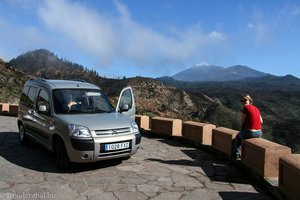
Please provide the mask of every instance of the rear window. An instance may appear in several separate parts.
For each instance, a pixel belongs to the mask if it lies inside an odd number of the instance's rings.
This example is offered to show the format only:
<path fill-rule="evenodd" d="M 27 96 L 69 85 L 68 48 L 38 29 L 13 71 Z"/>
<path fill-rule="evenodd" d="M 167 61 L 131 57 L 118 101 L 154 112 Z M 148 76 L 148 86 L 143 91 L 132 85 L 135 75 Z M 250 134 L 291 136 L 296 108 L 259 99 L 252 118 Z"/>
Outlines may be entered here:
<path fill-rule="evenodd" d="M 34 101 L 36 97 L 38 92 L 38 88 L 34 87 L 30 87 L 28 94 L 28 97 L 25 103 L 25 105 L 31 108 L 34 108 Z"/>
<path fill-rule="evenodd" d="M 34 108 L 34 102 L 38 92 L 38 88 L 37 87 L 33 87 L 25 86 L 23 89 L 22 94 L 20 99 L 20 103 L 24 105 L 25 105 L 30 108 Z"/>

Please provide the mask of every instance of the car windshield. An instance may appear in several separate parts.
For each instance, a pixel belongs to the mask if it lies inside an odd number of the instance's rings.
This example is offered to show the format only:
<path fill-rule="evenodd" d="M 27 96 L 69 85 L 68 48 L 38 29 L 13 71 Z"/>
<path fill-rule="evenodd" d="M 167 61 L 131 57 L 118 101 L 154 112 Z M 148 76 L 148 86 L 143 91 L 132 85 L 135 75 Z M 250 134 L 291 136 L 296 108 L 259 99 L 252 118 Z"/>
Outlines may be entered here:
<path fill-rule="evenodd" d="M 61 114 L 70 114 L 91 113 L 106 113 L 115 112 L 113 107 L 106 96 L 101 90 L 89 89 L 58 89 L 53 91 L 53 96 L 54 102 L 55 112 Z"/>

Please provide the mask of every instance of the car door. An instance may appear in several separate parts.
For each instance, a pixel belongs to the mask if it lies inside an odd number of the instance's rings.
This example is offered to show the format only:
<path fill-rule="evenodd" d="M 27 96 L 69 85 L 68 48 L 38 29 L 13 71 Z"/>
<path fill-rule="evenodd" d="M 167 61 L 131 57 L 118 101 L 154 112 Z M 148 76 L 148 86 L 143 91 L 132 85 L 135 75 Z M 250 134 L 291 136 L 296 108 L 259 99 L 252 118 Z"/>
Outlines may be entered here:
<path fill-rule="evenodd" d="M 118 101 L 116 109 L 116 111 L 121 113 L 133 119 L 134 119 L 136 110 L 134 97 L 133 92 L 131 87 L 125 87 L 121 92 Z"/>

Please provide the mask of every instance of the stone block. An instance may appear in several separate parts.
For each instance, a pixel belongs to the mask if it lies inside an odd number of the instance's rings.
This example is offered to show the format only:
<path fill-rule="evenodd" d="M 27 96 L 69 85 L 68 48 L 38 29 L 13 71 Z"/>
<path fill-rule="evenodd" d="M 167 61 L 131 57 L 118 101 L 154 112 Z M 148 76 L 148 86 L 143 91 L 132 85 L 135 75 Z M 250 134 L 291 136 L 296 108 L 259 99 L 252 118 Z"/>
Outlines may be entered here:
<path fill-rule="evenodd" d="M 234 140 L 236 136 L 238 133 L 238 131 L 223 127 L 219 127 L 212 130 L 212 147 L 224 153 L 229 156 L 232 156 L 232 152 L 234 145 Z"/>
<path fill-rule="evenodd" d="M 19 115 L 18 114 L 18 108 L 19 108 L 18 104 L 10 104 L 9 107 L 9 114 L 15 116 Z"/>
<path fill-rule="evenodd" d="M 279 157 L 283 156 L 287 156 L 291 154 L 291 149 L 288 147 L 272 142 L 262 138 L 253 138 L 251 139 L 242 140 L 242 153 L 241 155 L 242 159 L 242 163 L 251 169 L 258 174 L 263 177 L 278 178 L 279 170 Z"/>
<path fill-rule="evenodd" d="M 135 120 L 141 130 L 150 130 L 149 127 L 149 123 L 150 119 L 149 121 L 149 116 L 143 115 L 135 115 Z"/>
<path fill-rule="evenodd" d="M 4 103 L 3 102 L 1 111 L 5 113 L 9 113 L 9 104 L 8 103 Z"/>
<path fill-rule="evenodd" d="M 198 143 L 206 145 L 211 145 L 212 143 L 212 129 L 216 128 L 216 126 L 212 124 L 189 121 L 187 121 L 183 123 L 182 128 L 182 136 L 185 138 Z"/>
<path fill-rule="evenodd" d="M 300 192 L 299 188 L 300 178 L 300 154 L 290 154 L 292 155 L 284 156 L 279 158 L 279 188 L 281 192 L 285 194 L 285 196 L 292 200 L 299 200 L 300 198 Z"/>
<path fill-rule="evenodd" d="M 182 120 L 178 119 L 165 118 L 161 117 L 153 117 L 151 120 L 151 131 L 156 133 L 163 134 L 171 136 L 182 136 Z"/>

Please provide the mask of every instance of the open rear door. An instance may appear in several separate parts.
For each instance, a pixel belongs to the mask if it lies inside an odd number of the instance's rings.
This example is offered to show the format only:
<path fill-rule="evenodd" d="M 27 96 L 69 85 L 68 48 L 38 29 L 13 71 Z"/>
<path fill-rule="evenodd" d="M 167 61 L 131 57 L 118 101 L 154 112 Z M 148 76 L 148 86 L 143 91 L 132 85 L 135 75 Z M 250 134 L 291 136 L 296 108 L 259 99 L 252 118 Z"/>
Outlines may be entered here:
<path fill-rule="evenodd" d="M 116 109 L 116 111 L 121 113 L 133 119 L 135 118 L 135 114 L 136 110 L 134 98 L 133 92 L 131 87 L 125 87 L 121 92 L 118 101 Z"/>

